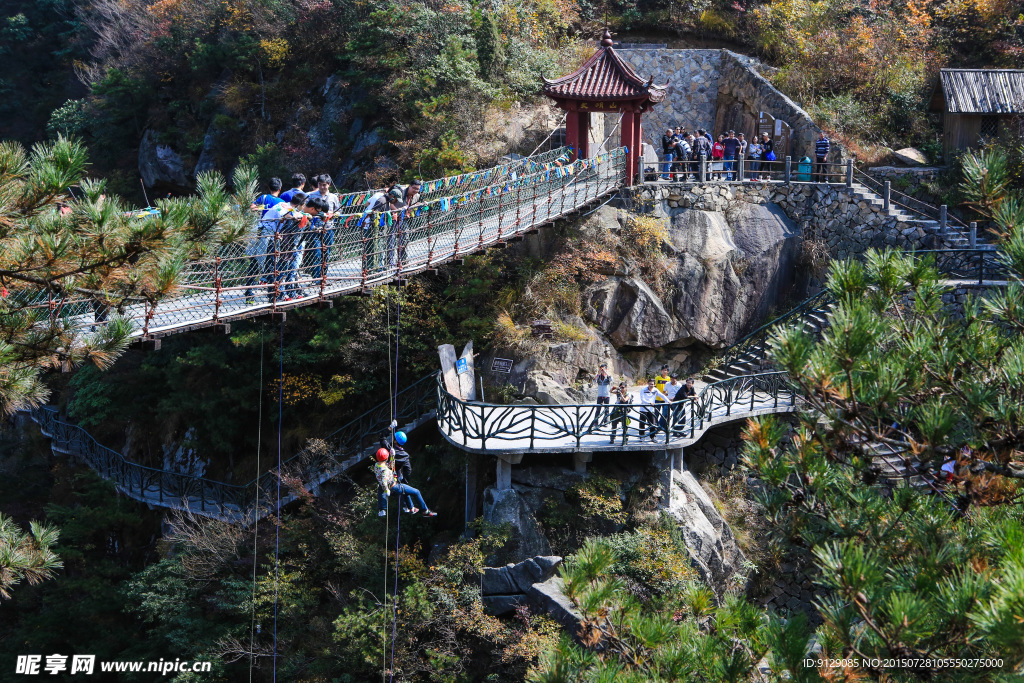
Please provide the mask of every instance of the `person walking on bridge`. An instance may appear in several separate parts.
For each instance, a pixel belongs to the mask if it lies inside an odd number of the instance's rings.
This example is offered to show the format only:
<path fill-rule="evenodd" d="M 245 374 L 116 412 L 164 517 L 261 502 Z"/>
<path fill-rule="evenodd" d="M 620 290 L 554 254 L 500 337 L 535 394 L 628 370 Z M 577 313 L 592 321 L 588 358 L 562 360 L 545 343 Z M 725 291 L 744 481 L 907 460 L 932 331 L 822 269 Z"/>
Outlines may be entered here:
<path fill-rule="evenodd" d="M 609 405 L 611 399 L 610 388 L 613 383 L 613 378 L 608 372 L 606 363 L 601 363 L 597 374 L 591 384 L 597 386 L 597 393 L 596 402 L 598 406 L 595 410 L 595 416 L 587 433 L 591 433 L 601 425 L 607 417 L 608 408 L 601 407 Z"/>
<path fill-rule="evenodd" d="M 629 415 L 630 409 L 633 399 L 632 395 L 628 392 L 626 383 L 622 382 L 616 387 L 611 387 L 610 392 L 616 397 L 615 406 L 612 410 L 612 426 L 609 444 L 614 444 L 617 430 L 621 425 L 622 433 L 622 445 L 628 444 L 628 427 L 630 422 Z"/>
<path fill-rule="evenodd" d="M 639 429 L 641 442 L 649 435 L 651 442 L 655 441 L 660 408 L 655 405 L 656 401 L 668 402 L 667 396 L 656 387 L 655 379 L 649 379 L 646 387 L 639 392 L 640 403 L 639 414 L 646 428 L 642 425 Z"/>

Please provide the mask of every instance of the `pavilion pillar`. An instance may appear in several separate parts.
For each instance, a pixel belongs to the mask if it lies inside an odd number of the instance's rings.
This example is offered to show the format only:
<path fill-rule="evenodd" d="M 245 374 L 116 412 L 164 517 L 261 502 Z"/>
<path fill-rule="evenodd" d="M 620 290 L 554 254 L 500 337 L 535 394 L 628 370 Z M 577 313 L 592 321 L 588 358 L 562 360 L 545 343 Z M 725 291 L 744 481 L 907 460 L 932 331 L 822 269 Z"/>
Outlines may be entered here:
<path fill-rule="evenodd" d="M 580 129 L 579 125 L 580 121 L 579 113 L 574 107 L 567 110 L 566 116 L 565 133 L 566 143 L 571 149 L 571 160 L 577 159 L 577 151 L 580 147 Z"/>
<path fill-rule="evenodd" d="M 634 161 L 634 169 L 632 177 L 635 182 L 643 183 L 643 159 L 642 132 L 641 113 L 634 113 L 633 136 L 633 141 L 630 147 L 630 154 Z M 639 173 L 639 180 L 636 179 Z"/>
<path fill-rule="evenodd" d="M 625 181 L 627 186 L 632 185 L 636 174 L 636 166 L 634 148 L 634 127 L 636 123 L 636 116 L 632 110 L 626 110 L 622 112 L 621 123 L 621 145 L 628 149 L 626 156 Z"/>
<path fill-rule="evenodd" d="M 575 115 L 578 117 L 577 128 L 577 144 L 573 145 L 576 152 L 576 158 L 590 158 L 589 140 L 590 138 L 591 114 L 589 111 L 579 111 L 577 112 L 571 112 L 569 116 Z"/>

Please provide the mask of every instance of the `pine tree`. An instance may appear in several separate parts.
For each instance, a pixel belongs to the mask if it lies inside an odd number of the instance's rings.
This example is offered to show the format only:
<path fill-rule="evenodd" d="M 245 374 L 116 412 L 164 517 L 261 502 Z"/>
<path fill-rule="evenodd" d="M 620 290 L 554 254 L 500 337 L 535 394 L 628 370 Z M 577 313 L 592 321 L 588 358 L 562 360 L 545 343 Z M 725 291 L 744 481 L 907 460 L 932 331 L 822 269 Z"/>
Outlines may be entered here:
<path fill-rule="evenodd" d="M 1009 285 L 969 299 L 959 311 L 947 295 L 951 288 L 931 259 L 890 251 L 869 251 L 862 260 L 833 263 L 826 285 L 837 303 L 821 340 L 793 328 L 776 331 L 770 343 L 774 361 L 805 398 L 794 430 L 773 417 L 749 421 L 746 432 L 745 468 L 760 481 L 756 497 L 771 524 L 772 541 L 810 562 L 817 589 L 814 606 L 821 624 L 813 633 L 801 615 L 763 613 L 735 594 L 716 606 L 695 587 L 680 596 L 676 612 L 650 609 L 623 594 L 611 569 L 615 558 L 595 543 L 568 562 L 563 574 L 568 595 L 584 615 L 579 644 L 565 640 L 543 660 L 534 681 L 758 681 L 805 680 L 976 681 L 1013 680 L 1024 672 L 1024 513 L 1020 504 L 1024 475 L 1024 218 L 1009 184 L 990 184 L 973 192 L 1002 235 L 1000 256 Z M 980 164 L 968 177 L 985 175 Z M 950 482 L 941 467 L 954 468 Z M 980 658 L 986 665 L 961 666 Z"/>
<path fill-rule="evenodd" d="M 62 563 L 50 547 L 56 543 L 59 533 L 56 529 L 33 522 L 29 533 L 22 532 L 15 523 L 0 513 L 0 599 L 9 599 L 11 589 L 23 580 L 33 585 L 53 576 L 53 571 L 62 567 Z"/>
<path fill-rule="evenodd" d="M 66 370 L 88 362 L 105 369 L 125 350 L 133 330 L 131 324 L 118 314 L 129 305 L 157 301 L 175 290 L 186 261 L 246 235 L 253 224 L 252 212 L 236 210 L 250 205 L 257 182 L 250 168 L 236 168 L 233 195 L 218 174 L 201 174 L 197 180 L 197 196 L 158 201 L 159 215 L 137 219 L 120 199 L 107 195 L 104 181 L 87 177 L 87 150 L 77 141 L 60 137 L 55 141 L 35 145 L 29 153 L 16 143 L 0 142 L 0 416 L 41 403 L 48 394 L 41 375 L 47 370 Z M 72 197 L 71 187 L 80 190 Z"/>

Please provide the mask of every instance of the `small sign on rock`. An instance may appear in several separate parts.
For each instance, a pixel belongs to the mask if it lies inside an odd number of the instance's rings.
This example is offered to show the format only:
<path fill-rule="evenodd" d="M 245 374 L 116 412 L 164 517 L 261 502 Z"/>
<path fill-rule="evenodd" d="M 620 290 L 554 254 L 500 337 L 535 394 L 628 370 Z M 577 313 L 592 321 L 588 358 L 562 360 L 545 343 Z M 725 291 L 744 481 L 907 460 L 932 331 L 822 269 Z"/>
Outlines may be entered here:
<path fill-rule="evenodd" d="M 494 358 L 492 362 L 491 371 L 493 372 L 510 373 L 514 363 L 512 359 Z"/>

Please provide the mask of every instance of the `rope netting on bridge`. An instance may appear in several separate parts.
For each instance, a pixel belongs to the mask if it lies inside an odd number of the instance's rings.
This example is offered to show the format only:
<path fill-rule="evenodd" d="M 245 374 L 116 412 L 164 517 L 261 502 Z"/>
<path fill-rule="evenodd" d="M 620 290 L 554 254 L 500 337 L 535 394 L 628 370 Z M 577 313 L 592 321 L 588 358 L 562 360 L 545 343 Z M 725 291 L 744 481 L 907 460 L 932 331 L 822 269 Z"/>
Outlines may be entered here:
<path fill-rule="evenodd" d="M 344 194 L 342 211 L 328 220 L 307 216 L 276 221 L 258 221 L 250 235 L 219 247 L 215 253 L 187 264 L 170 295 L 157 302 L 137 302 L 114 312 L 99 298 L 77 295 L 57 300 L 54 294 L 25 289 L 13 294 L 22 306 L 43 309 L 77 327 L 103 326 L 115 313 L 133 323 L 135 337 L 166 334 L 305 304 L 397 280 L 481 250 L 566 215 L 618 189 L 622 182 L 626 151 L 623 147 L 592 158 L 570 161 L 566 147 L 487 170 L 426 182 L 418 202 L 410 207 L 368 212 L 362 205 L 373 196 L 367 193 Z"/>

